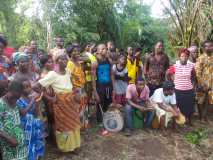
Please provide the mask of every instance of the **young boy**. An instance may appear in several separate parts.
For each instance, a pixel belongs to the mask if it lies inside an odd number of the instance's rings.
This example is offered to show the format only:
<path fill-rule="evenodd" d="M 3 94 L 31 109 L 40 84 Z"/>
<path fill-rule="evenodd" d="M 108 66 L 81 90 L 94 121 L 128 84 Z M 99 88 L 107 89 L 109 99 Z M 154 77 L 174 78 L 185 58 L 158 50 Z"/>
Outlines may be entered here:
<path fill-rule="evenodd" d="M 138 77 L 135 84 L 129 84 L 127 88 L 126 95 L 127 102 L 125 106 L 125 111 L 126 117 L 125 115 L 126 123 L 126 135 L 129 136 L 131 135 L 131 131 L 133 128 L 132 117 L 133 119 L 132 111 L 133 113 L 134 107 L 142 111 L 140 112 L 147 112 L 146 118 L 145 121 L 145 127 L 150 127 L 151 125 L 152 120 L 154 116 L 154 112 L 151 110 L 155 110 L 149 105 L 149 88 L 147 87 L 144 79 L 140 77 Z"/>

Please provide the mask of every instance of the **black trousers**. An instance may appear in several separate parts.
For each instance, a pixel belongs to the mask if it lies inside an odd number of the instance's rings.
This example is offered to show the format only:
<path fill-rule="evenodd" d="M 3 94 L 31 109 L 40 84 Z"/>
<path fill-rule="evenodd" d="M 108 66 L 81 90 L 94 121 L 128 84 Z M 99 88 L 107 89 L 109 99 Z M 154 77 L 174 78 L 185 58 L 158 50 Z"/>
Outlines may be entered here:
<path fill-rule="evenodd" d="M 97 87 L 96 85 L 97 92 L 100 98 L 100 102 L 101 103 L 97 104 L 96 108 L 97 106 L 96 118 L 97 116 L 97 122 L 100 123 L 103 121 L 103 117 L 100 107 L 102 107 L 103 112 L 106 112 L 109 106 L 112 102 L 112 84 L 102 85 L 104 84 L 97 84 Z"/>

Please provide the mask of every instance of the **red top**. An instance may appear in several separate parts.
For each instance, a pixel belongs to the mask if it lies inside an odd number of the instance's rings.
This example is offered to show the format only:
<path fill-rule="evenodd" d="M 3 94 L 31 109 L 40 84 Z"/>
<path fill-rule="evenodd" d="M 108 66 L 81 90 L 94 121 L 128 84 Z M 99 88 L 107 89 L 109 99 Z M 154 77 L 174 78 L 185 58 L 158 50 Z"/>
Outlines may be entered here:
<path fill-rule="evenodd" d="M 4 55 L 8 58 L 10 59 L 12 55 L 15 51 L 15 49 L 11 47 L 6 47 L 4 50 Z"/>

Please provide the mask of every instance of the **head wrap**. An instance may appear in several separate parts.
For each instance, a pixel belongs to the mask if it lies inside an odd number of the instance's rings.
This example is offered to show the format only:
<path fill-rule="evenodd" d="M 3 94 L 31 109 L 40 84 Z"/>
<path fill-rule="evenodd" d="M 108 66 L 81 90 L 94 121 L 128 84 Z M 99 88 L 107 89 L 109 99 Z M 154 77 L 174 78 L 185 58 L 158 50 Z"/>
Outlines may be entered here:
<path fill-rule="evenodd" d="M 179 51 L 178 56 L 180 57 L 182 53 L 185 53 L 188 57 L 190 54 L 190 53 L 188 49 L 186 48 L 181 48 Z"/>
<path fill-rule="evenodd" d="M 162 83 L 164 84 L 163 85 L 162 88 L 167 90 L 174 89 L 174 83 L 171 81 L 166 81 Z"/>
<path fill-rule="evenodd" d="M 29 60 L 29 56 L 25 53 L 21 52 L 15 52 L 12 57 L 13 62 L 17 65 L 18 63 L 21 59 L 28 60 Z"/>

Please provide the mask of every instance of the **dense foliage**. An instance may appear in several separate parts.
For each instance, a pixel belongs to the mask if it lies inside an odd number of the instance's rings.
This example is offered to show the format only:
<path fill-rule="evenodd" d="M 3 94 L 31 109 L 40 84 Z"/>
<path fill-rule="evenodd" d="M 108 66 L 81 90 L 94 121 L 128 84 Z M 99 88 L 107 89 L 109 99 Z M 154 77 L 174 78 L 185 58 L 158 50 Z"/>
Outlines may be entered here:
<path fill-rule="evenodd" d="M 0 0 L 0 32 L 3 32 L 7 36 L 9 41 L 12 46 L 18 47 L 27 43 L 31 40 L 34 39 L 38 41 L 40 47 L 44 49 L 52 47 L 54 37 L 61 36 L 65 38 L 65 42 L 78 42 L 81 44 L 92 41 L 97 42 L 105 42 L 109 40 L 113 41 L 118 47 L 124 49 L 128 46 L 139 47 L 143 48 L 143 52 L 150 52 L 154 44 L 158 40 L 164 40 L 166 45 L 166 51 L 172 56 L 174 56 L 174 52 L 173 48 L 177 46 L 187 46 L 194 41 L 200 41 L 204 39 L 208 36 L 211 37 L 212 24 L 211 17 L 211 3 L 206 3 L 202 0 L 191 1 L 169 0 L 171 7 L 165 7 L 165 11 L 166 18 L 155 18 L 151 16 L 151 10 L 150 6 L 144 5 L 142 1 L 134 0 L 51 0 L 37 0 L 37 6 L 33 6 L 35 2 L 34 0 Z M 30 8 L 34 8 L 35 10 L 32 15 L 26 16 L 25 11 Z M 206 29 L 202 31 L 199 26 L 200 20 L 205 20 L 206 25 L 202 24 Z M 188 16 L 189 12 L 193 15 L 196 13 L 195 20 Z M 196 10 L 191 10 L 194 6 L 192 5 L 196 5 Z M 177 14 L 173 15 L 176 10 Z M 180 24 L 175 23 L 180 21 Z M 19 12 L 16 11 L 18 7 Z M 189 21 L 192 23 L 187 23 Z"/>

